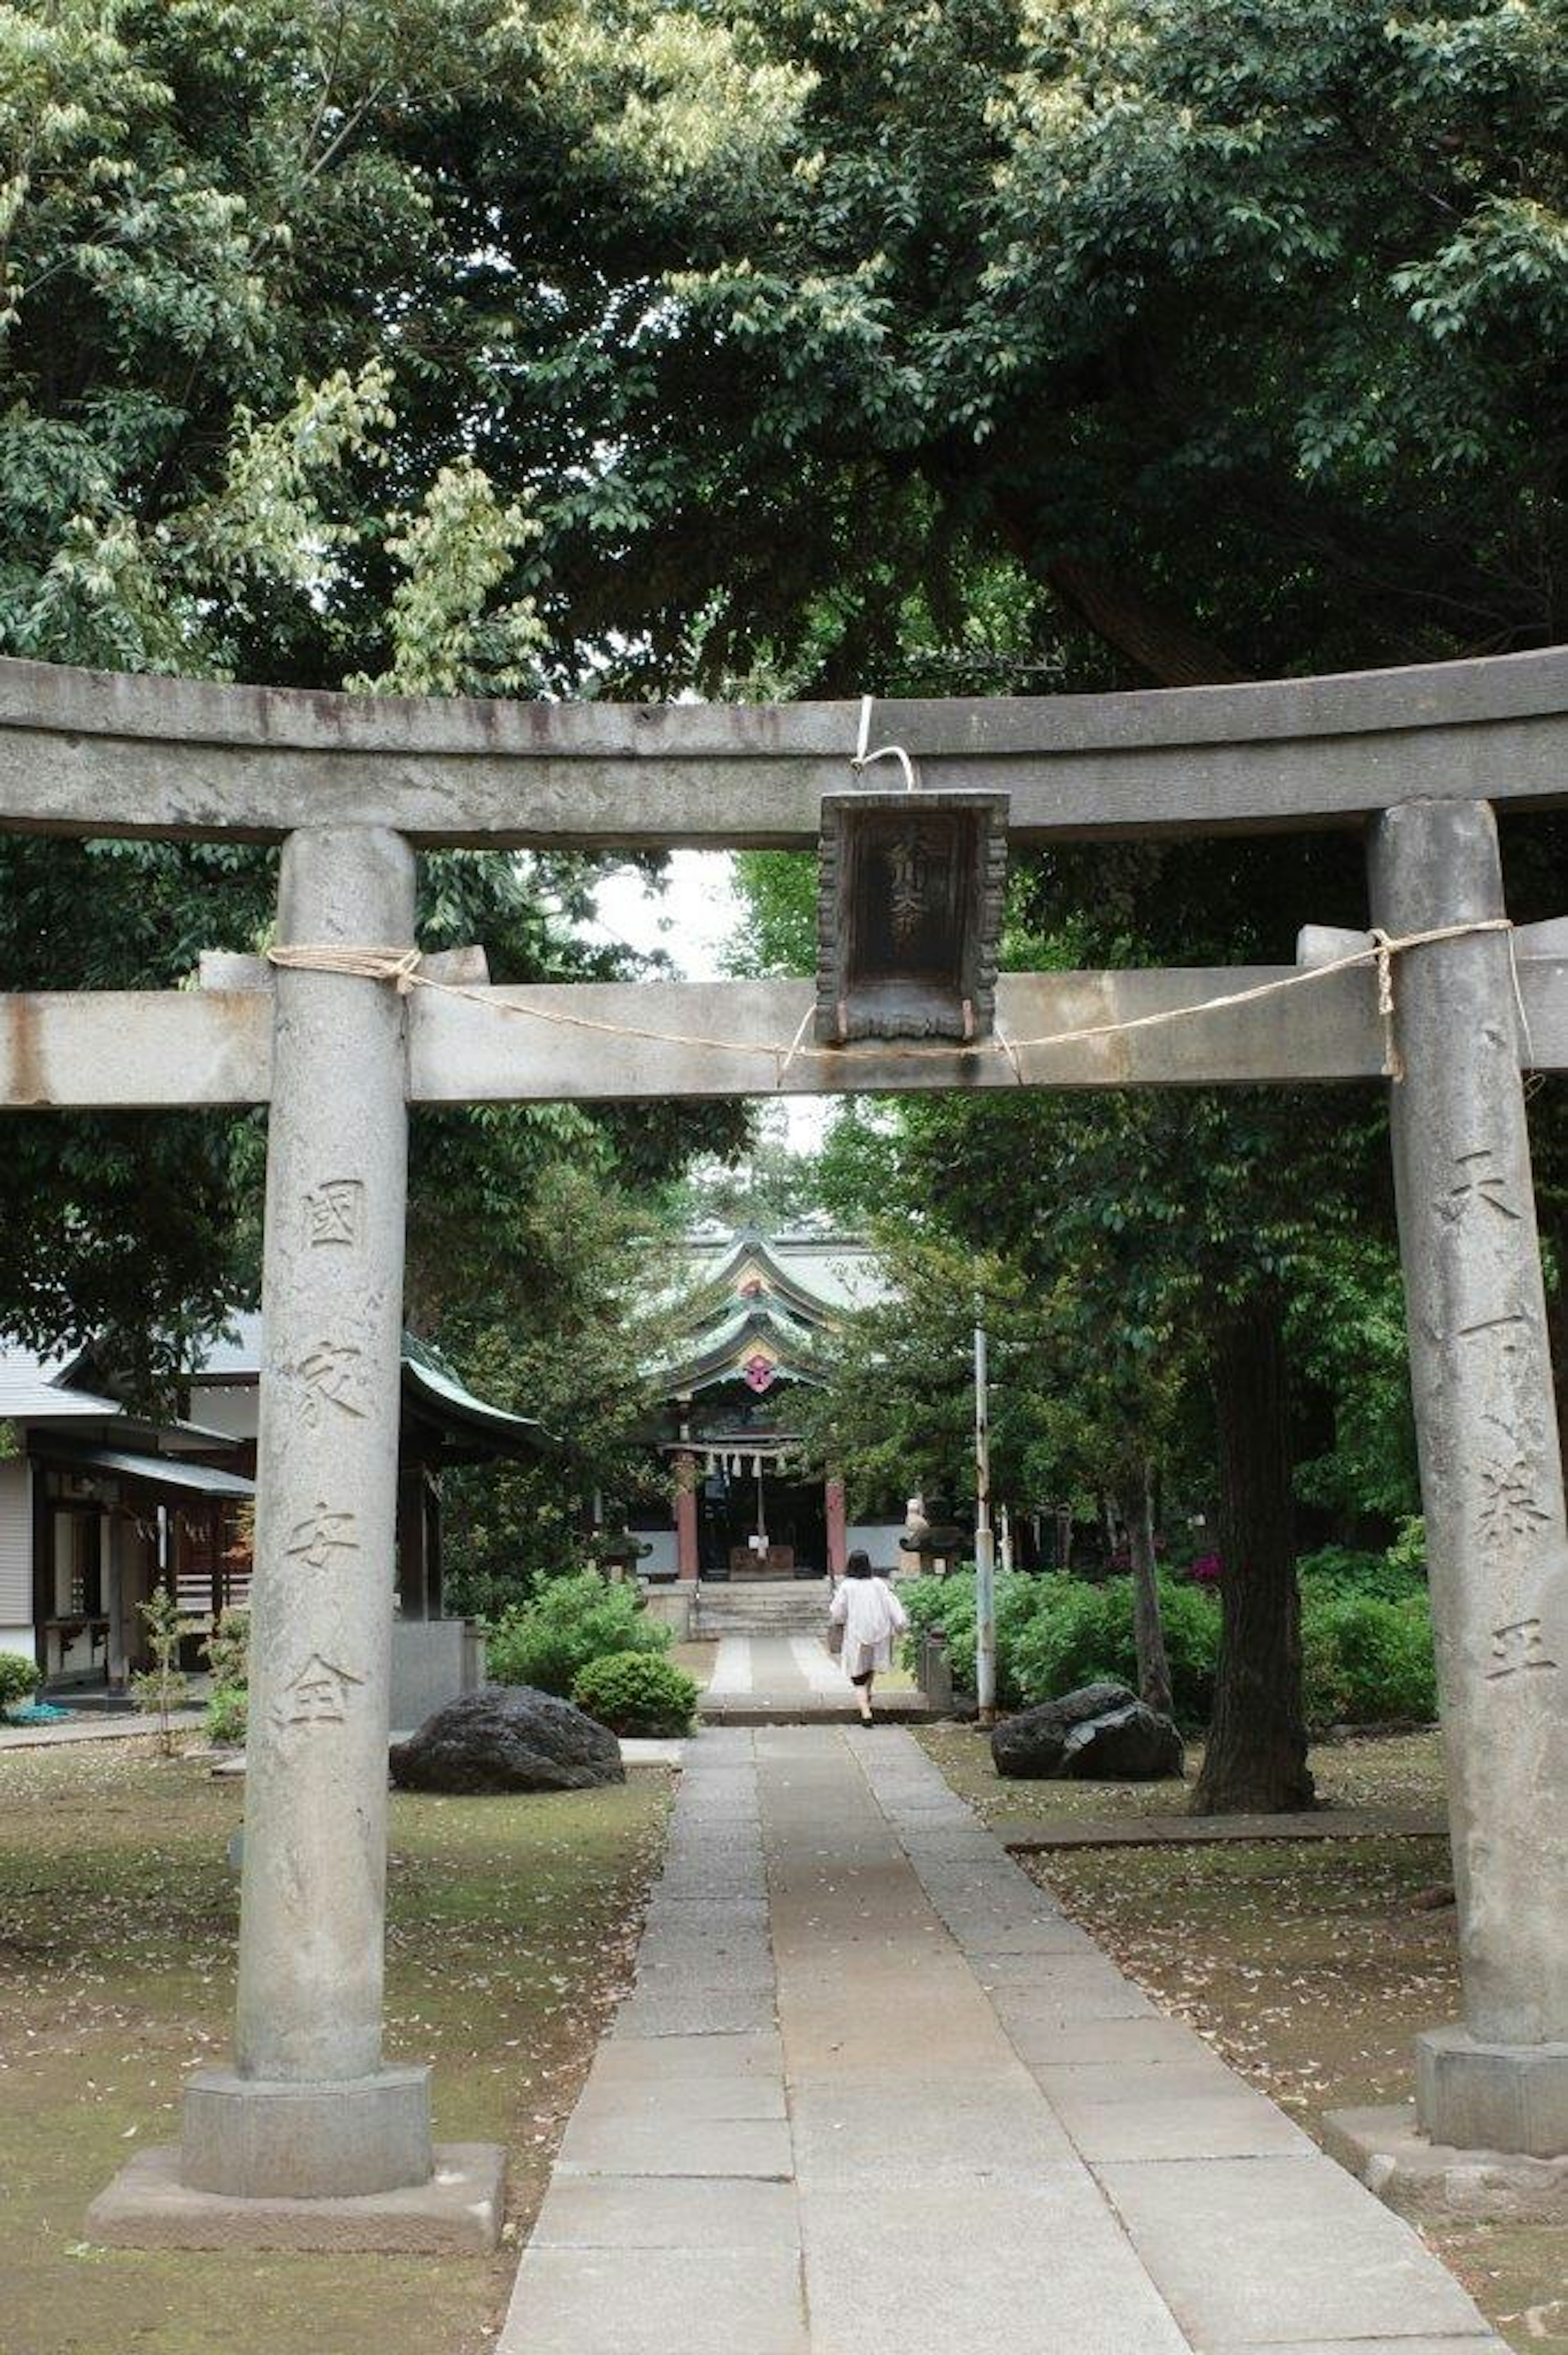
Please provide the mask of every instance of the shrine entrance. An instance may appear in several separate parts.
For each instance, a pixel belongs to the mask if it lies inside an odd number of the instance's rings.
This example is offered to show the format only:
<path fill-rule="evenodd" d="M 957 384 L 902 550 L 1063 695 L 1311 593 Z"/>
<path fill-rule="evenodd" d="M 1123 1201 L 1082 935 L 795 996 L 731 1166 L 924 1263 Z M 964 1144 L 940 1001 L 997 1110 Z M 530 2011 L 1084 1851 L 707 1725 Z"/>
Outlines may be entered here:
<path fill-rule="evenodd" d="M 1492 801 L 1548 806 L 1568 801 L 1568 655 L 1557 651 L 1402 672 L 1130 696 L 889 705 L 879 719 L 911 771 L 905 795 L 857 797 L 865 719 L 851 706 L 615 708 L 392 703 L 0 663 L 0 828 L 282 844 L 277 943 L 267 960 L 214 959 L 196 991 L 0 998 L 0 1109 L 270 1106 L 249 1753 L 234 2066 L 201 2071 L 185 2088 L 182 2139 L 138 2212 L 135 2185 L 121 2202 L 122 2237 L 167 2238 L 179 2198 L 222 2202 L 226 2243 L 266 2243 L 281 2200 L 344 2200 L 340 2245 L 383 2245 L 387 2211 L 462 2245 L 494 2211 L 498 2154 L 432 2149 L 428 2070 L 382 2061 L 387 1715 L 408 1117 L 410 1104 L 953 1088 L 1388 1082 L 1451 1804 L 1466 2019 L 1419 2040 L 1419 2115 L 1433 2141 L 1552 2158 L 1568 2146 L 1568 1551 L 1520 1069 L 1568 1069 L 1568 974 L 1556 925 L 1520 932 L 1507 922 Z M 414 936 L 414 858 L 438 844 L 508 847 L 819 847 L 827 911 L 818 981 L 489 987 L 476 956 L 419 958 Z M 996 975 L 993 924 L 1007 841 L 1332 826 L 1365 830 L 1372 932 L 1304 939 L 1298 964 L 1272 969 Z"/>
<path fill-rule="evenodd" d="M 772 1450 L 729 1453 L 723 1468 L 707 1474 L 703 1479 L 699 1508 L 699 1577 L 711 1581 L 821 1579 L 829 1569 L 826 1498 L 821 1480 L 810 1480 L 780 1465 Z"/>

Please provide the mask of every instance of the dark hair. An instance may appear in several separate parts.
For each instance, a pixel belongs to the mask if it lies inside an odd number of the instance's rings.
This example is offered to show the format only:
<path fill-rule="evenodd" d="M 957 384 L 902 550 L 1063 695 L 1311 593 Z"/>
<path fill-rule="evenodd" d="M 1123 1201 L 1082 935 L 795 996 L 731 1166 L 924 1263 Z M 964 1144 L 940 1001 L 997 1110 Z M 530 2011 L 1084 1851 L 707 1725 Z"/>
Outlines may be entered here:
<path fill-rule="evenodd" d="M 868 1555 L 864 1550 L 858 1550 L 850 1553 L 845 1563 L 845 1575 L 850 1578 L 869 1579 L 875 1575 Z"/>

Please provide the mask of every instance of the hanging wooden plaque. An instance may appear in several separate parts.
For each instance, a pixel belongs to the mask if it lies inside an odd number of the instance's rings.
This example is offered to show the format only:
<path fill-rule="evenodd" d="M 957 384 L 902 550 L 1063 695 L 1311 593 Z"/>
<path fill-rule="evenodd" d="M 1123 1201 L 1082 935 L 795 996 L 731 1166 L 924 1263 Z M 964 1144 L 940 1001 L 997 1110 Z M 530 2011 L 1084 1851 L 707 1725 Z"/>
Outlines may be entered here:
<path fill-rule="evenodd" d="M 828 795 L 822 801 L 819 860 L 817 1040 L 832 1045 L 866 1039 L 925 1039 L 976 1041 L 991 1034 L 1005 876 L 1007 795 L 905 790 Z"/>

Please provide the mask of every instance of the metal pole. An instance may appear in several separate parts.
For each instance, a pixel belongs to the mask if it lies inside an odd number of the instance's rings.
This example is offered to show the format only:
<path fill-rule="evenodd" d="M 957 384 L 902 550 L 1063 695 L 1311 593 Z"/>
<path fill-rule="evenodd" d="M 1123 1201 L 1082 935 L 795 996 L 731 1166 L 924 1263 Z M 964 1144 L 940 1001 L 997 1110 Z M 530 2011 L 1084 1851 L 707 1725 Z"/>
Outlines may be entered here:
<path fill-rule="evenodd" d="M 975 1428 L 977 1497 L 976 1535 L 977 1602 L 977 1696 L 981 1725 L 994 1724 L 996 1713 L 996 1647 L 994 1550 L 990 1512 L 990 1459 L 987 1341 L 984 1327 L 977 1322 L 974 1333 Z"/>

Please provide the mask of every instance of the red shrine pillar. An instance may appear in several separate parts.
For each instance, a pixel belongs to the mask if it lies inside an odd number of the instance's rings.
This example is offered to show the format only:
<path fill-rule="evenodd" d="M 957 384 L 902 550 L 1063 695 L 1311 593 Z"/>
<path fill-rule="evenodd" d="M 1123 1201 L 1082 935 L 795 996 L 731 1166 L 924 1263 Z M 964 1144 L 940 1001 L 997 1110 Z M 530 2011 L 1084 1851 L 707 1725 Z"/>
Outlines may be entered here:
<path fill-rule="evenodd" d="M 695 1459 L 688 1453 L 676 1457 L 678 1486 L 676 1500 L 677 1566 L 679 1580 L 695 1582 L 699 1573 L 698 1515 Z"/>
<path fill-rule="evenodd" d="M 831 1575 L 835 1578 L 843 1577 L 847 1558 L 847 1517 L 844 1482 L 837 1476 L 828 1477 L 825 1486 L 825 1498 L 828 1565 Z"/>

